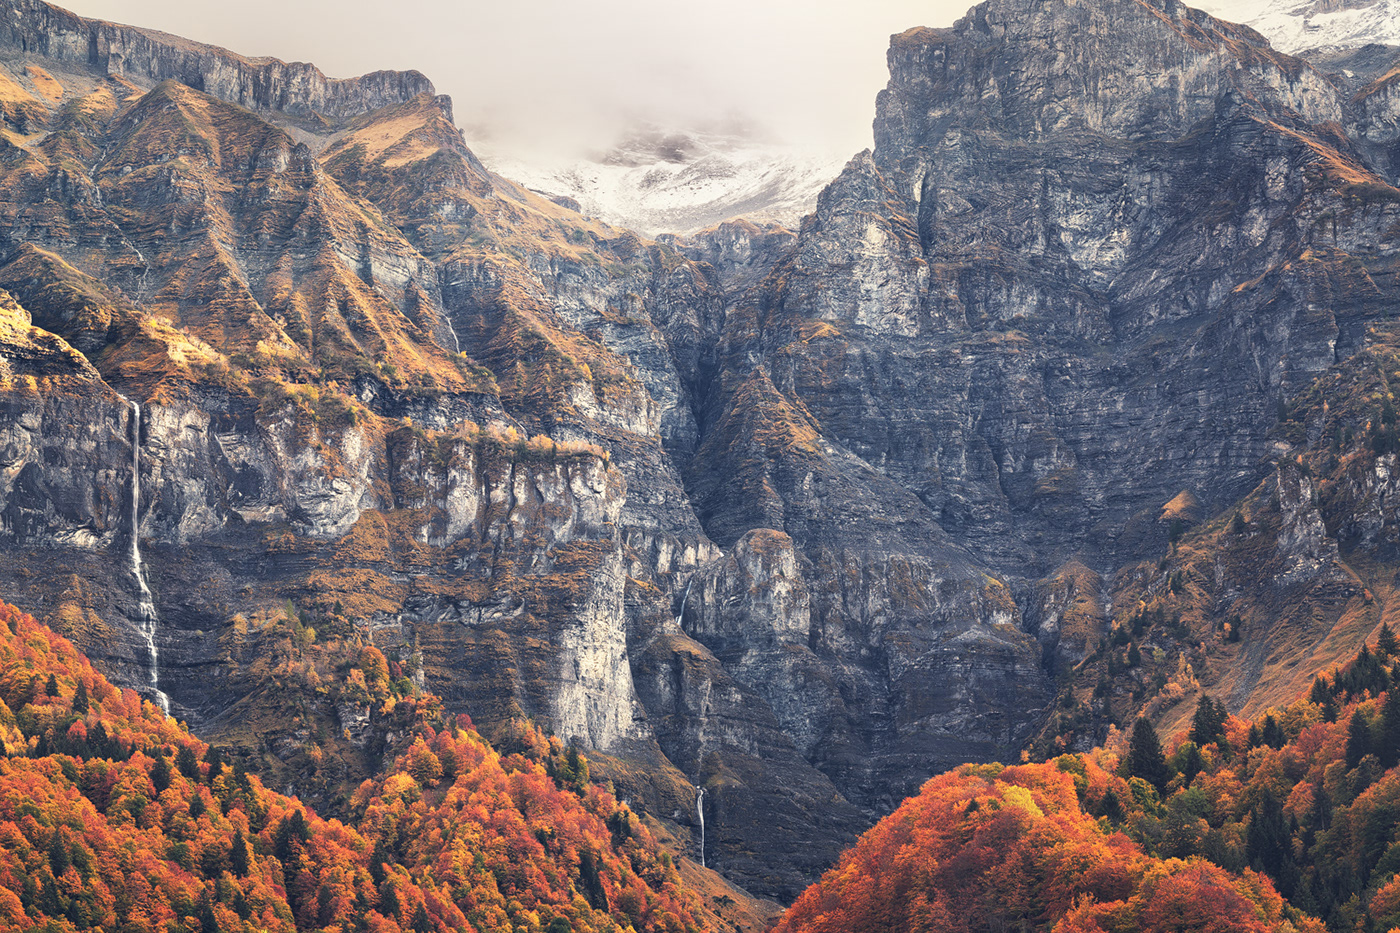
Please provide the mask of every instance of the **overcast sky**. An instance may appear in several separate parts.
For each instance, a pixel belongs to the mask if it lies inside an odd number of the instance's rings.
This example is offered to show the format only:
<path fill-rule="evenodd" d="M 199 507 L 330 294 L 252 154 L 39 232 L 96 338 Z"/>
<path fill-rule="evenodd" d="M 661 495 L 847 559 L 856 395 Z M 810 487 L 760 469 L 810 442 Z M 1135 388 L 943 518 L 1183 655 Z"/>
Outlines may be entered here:
<path fill-rule="evenodd" d="M 875 95 L 886 82 L 885 52 L 890 35 L 912 26 L 948 26 L 971 6 L 971 0 L 636 0 L 244 0 L 236 4 L 170 0 L 56 0 L 81 15 L 159 29 L 247 54 L 313 62 L 331 76 L 344 77 L 380 69 L 418 69 L 455 100 L 457 119 L 476 148 L 583 147 L 608 143 L 619 121 L 629 116 L 692 125 L 733 115 L 747 118 L 794 143 L 849 155 L 869 145 Z M 496 140 L 484 139 L 483 127 L 495 128 Z"/>

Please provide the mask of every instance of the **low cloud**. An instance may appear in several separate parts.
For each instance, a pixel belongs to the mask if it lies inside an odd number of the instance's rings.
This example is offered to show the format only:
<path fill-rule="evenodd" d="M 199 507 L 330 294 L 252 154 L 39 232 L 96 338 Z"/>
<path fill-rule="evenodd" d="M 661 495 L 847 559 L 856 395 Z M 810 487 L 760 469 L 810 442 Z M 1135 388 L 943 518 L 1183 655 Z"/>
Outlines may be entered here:
<path fill-rule="evenodd" d="M 454 99 L 458 120 L 477 149 L 562 153 L 609 146 L 628 122 L 642 120 L 685 129 L 736 120 L 804 148 L 850 153 L 869 145 L 875 95 L 886 82 L 885 52 L 890 35 L 913 26 L 947 26 L 967 10 L 967 0 L 714 0 L 700 5 L 634 0 L 521 0 L 511 2 L 403 0 L 357 3 L 329 0 L 246 0 L 238 4 L 193 4 L 185 0 L 74 0 L 68 6 L 82 15 L 159 29 L 244 53 L 313 62 L 335 77 L 388 68 L 421 70 Z"/>

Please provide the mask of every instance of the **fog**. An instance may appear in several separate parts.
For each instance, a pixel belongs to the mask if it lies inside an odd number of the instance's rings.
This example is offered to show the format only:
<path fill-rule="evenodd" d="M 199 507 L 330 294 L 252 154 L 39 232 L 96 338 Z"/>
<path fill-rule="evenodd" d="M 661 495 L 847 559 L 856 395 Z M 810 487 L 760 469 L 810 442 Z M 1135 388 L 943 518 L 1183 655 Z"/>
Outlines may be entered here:
<path fill-rule="evenodd" d="M 970 0 L 719 0 L 685 4 L 655 0 L 460 0 L 379 0 L 373 3 L 326 0 L 246 0 L 240 3 L 193 3 L 188 0 L 74 0 L 61 4 L 82 15 L 162 30 L 247 54 L 313 62 L 329 75 L 343 77 L 381 69 L 418 69 L 454 100 L 457 120 L 476 149 L 555 154 L 607 146 L 628 122 L 644 120 L 683 130 L 736 120 L 799 148 L 849 154 L 869 145 L 875 96 L 886 80 L 885 54 L 890 35 L 914 26 L 947 26 L 966 11 Z"/>

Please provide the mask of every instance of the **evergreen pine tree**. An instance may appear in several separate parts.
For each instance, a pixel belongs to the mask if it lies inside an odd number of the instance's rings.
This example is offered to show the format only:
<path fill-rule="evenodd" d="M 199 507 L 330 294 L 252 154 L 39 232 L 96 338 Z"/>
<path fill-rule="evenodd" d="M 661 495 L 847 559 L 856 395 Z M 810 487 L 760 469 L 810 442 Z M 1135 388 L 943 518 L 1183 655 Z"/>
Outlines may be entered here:
<path fill-rule="evenodd" d="M 182 745 L 179 749 L 176 756 L 176 765 L 179 771 L 189 780 L 198 781 L 200 776 L 198 760 L 192 748 L 187 745 Z"/>
<path fill-rule="evenodd" d="M 246 877 L 251 868 L 251 864 L 246 840 L 241 830 L 236 831 L 230 854 L 230 863 L 233 873 L 238 877 Z"/>
<path fill-rule="evenodd" d="M 1369 725 L 1359 709 L 1354 712 L 1349 724 L 1348 737 L 1346 748 L 1346 764 L 1348 769 L 1355 769 L 1366 755 L 1371 754 L 1371 735 Z"/>
<path fill-rule="evenodd" d="M 1268 713 L 1265 718 L 1261 732 L 1261 743 L 1273 749 L 1281 749 L 1286 742 L 1286 738 L 1282 729 L 1273 715 Z"/>
<path fill-rule="evenodd" d="M 1400 652 L 1400 642 L 1387 623 L 1383 623 L 1379 633 L 1376 654 L 1382 657 L 1392 657 Z"/>
<path fill-rule="evenodd" d="M 80 677 L 77 682 L 77 685 L 72 700 L 71 708 L 74 713 L 80 715 L 86 715 L 90 709 L 90 704 L 88 692 L 85 681 Z"/>
<path fill-rule="evenodd" d="M 60 693 L 55 674 L 51 673 L 48 678 L 45 689 L 46 695 L 50 697 L 57 697 Z"/>
<path fill-rule="evenodd" d="M 101 721 L 97 721 L 89 733 L 89 746 L 92 750 L 94 757 L 103 758 L 117 758 L 121 751 L 120 745 L 114 748 L 104 725 Z"/>
<path fill-rule="evenodd" d="M 217 920 L 213 912 L 211 898 L 206 890 L 201 899 L 199 910 L 200 929 L 201 933 L 221 933 Z"/>
<path fill-rule="evenodd" d="M 1123 766 L 1127 776 L 1141 778 L 1160 791 L 1164 790 L 1173 775 L 1164 755 L 1157 733 L 1151 723 L 1145 717 L 1139 717 L 1135 722 L 1130 740 L 1128 753 Z"/>
<path fill-rule="evenodd" d="M 1400 764 L 1400 688 L 1393 683 L 1387 692 L 1381 713 L 1379 734 L 1374 751 L 1384 768 L 1388 769 Z"/>
<path fill-rule="evenodd" d="M 381 892 L 380 901 L 380 912 L 388 918 L 395 918 L 400 912 L 400 902 L 394 887 L 386 884 Z"/>
<path fill-rule="evenodd" d="M 151 769 L 151 780 L 154 788 L 158 794 L 167 789 L 171 781 L 171 770 L 168 760 L 163 753 L 158 751 Z"/>
<path fill-rule="evenodd" d="M 1218 703 L 1208 694 L 1203 694 L 1198 704 L 1194 717 L 1190 737 L 1198 746 L 1202 747 L 1221 740 L 1225 737 L 1224 726 L 1228 715 L 1222 703 Z"/>
<path fill-rule="evenodd" d="M 51 870 L 55 878 L 61 877 L 72 863 L 69 849 L 64 839 L 61 829 L 56 829 L 52 835 L 48 851 L 48 856 Z"/>
<path fill-rule="evenodd" d="M 1260 801 L 1251 808 L 1247 836 L 1247 849 L 1252 866 L 1277 879 L 1291 854 L 1291 847 L 1288 829 L 1280 803 L 1267 786 Z"/>

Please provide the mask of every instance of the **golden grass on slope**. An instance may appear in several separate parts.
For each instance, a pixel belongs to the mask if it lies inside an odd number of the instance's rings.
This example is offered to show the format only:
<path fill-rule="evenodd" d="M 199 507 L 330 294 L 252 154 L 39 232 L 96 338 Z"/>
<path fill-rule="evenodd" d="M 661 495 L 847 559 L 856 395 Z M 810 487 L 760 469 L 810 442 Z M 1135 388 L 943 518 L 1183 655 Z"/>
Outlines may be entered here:
<path fill-rule="evenodd" d="M 99 86 L 88 94 L 73 99 L 66 104 L 64 109 L 66 114 L 98 121 L 106 120 L 116 113 L 117 99 L 112 89 L 107 86 Z"/>
<path fill-rule="evenodd" d="M 25 73 L 40 95 L 52 102 L 58 103 L 65 97 L 65 90 L 62 84 L 43 68 L 33 64 L 25 65 Z"/>
<path fill-rule="evenodd" d="M 0 67 L 0 104 L 5 104 L 8 113 L 9 105 L 32 106 L 47 111 L 47 109 L 40 101 L 21 86 L 6 69 Z"/>
<path fill-rule="evenodd" d="M 421 107 L 396 108 L 379 119 L 352 128 L 334 142 L 331 149 L 339 150 L 361 147 L 360 157 L 369 162 L 374 162 L 387 155 L 382 164 L 386 168 L 396 168 L 427 157 L 440 150 L 441 146 L 425 138 L 423 132 L 432 116 L 424 114 Z"/>
<path fill-rule="evenodd" d="M 1199 520 L 1201 516 L 1201 504 L 1194 494 L 1189 490 L 1182 490 L 1165 505 L 1158 520 L 1165 521 L 1181 520 L 1187 522 L 1194 522 Z"/>

